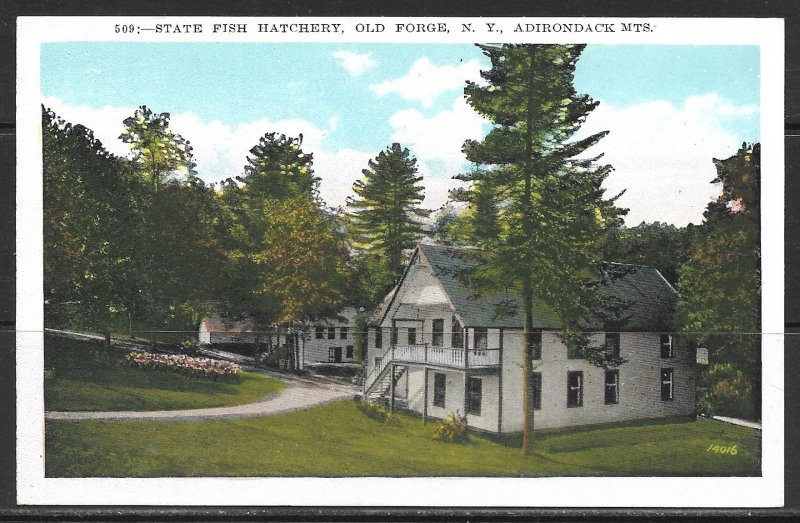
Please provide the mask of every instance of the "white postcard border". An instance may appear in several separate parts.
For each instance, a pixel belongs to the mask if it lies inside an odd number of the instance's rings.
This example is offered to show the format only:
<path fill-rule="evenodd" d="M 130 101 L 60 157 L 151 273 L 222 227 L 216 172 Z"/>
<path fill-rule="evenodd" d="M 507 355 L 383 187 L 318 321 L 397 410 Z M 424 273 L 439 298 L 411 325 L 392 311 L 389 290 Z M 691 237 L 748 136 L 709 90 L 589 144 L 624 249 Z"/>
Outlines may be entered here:
<path fill-rule="evenodd" d="M 581 18 L 304 18 L 302 23 L 348 23 L 344 34 L 291 33 L 263 34 L 114 34 L 115 24 L 198 23 L 299 23 L 299 18 L 248 18 L 172 17 L 18 17 L 17 150 L 17 499 L 20 505 L 121 505 L 422 506 L 705 507 L 769 507 L 783 504 L 783 205 L 784 199 L 783 100 L 784 28 L 780 19 L 653 18 L 649 19 Z M 109 41 L 344 42 L 418 42 L 472 43 L 476 41 L 538 43 L 574 42 L 599 43 L 760 45 L 761 54 L 762 231 L 763 373 L 763 450 L 762 477 L 745 478 L 621 478 L 617 477 L 551 478 L 44 478 L 42 192 L 39 45 L 55 41 Z M 515 23 L 557 23 L 618 24 L 625 20 L 653 25 L 651 33 L 540 33 L 486 32 L 487 22 L 503 28 Z M 357 33 L 353 24 L 386 24 L 446 21 L 453 29 L 470 22 L 477 32 L 427 33 Z"/>

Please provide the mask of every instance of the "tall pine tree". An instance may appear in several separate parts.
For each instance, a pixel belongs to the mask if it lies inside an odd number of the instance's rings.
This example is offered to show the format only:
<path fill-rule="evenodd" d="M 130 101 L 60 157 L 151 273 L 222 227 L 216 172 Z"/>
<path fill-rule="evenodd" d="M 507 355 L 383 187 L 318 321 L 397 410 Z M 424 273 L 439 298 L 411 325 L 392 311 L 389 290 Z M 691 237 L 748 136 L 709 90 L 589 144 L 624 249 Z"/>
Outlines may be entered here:
<path fill-rule="evenodd" d="M 422 223 L 418 219 L 429 214 L 419 206 L 424 197 L 423 188 L 419 183 L 422 179 L 418 172 L 416 161 L 407 148 L 403 148 L 399 143 L 394 143 L 369 162 L 369 167 L 362 171 L 364 178 L 356 182 L 352 188 L 358 197 L 348 200 L 349 214 L 349 231 L 356 247 L 374 260 L 379 259 L 376 270 L 385 275 L 386 281 L 381 281 L 384 292 L 400 276 L 404 267 L 404 251 L 411 248 L 422 236 Z"/>
<path fill-rule="evenodd" d="M 491 69 L 481 72 L 488 85 L 468 82 L 465 91 L 469 105 L 495 125 L 482 141 L 466 141 L 464 150 L 469 160 L 486 167 L 491 176 L 479 173 L 474 185 L 483 200 L 491 193 L 496 199 L 495 205 L 482 207 L 497 210 L 497 225 L 488 230 L 499 231 L 494 237 L 481 237 L 486 273 L 472 275 L 473 282 L 486 290 L 514 288 L 522 295 L 525 320 L 524 330 L 523 389 L 524 418 L 523 454 L 530 453 L 534 422 L 529 393 L 532 362 L 533 305 L 535 298 L 548 304 L 561 318 L 564 340 L 569 343 L 581 343 L 580 350 L 590 350 L 581 331 L 587 324 L 598 320 L 596 311 L 602 300 L 593 284 L 600 281 L 600 247 L 608 227 L 619 223 L 622 212 L 606 199 L 601 184 L 611 170 L 610 166 L 596 164 L 600 157 L 587 158 L 582 154 L 608 133 L 603 132 L 570 142 L 596 104 L 588 95 L 576 93 L 572 83 L 576 64 L 584 45 L 479 45 L 491 62 Z"/>

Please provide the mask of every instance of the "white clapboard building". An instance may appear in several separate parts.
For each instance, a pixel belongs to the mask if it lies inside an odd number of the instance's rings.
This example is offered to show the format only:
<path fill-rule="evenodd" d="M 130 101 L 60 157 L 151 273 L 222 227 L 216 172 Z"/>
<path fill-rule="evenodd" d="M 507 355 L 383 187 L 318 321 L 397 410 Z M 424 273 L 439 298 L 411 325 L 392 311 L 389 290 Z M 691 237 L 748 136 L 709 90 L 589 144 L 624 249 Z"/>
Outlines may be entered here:
<path fill-rule="evenodd" d="M 354 346 L 356 319 L 360 311 L 354 307 L 344 307 L 332 318 L 306 322 L 294 326 L 290 329 L 280 329 L 260 326 L 251 318 L 232 320 L 216 315 L 203 318 L 199 325 L 198 340 L 201 345 L 222 350 L 234 344 L 255 344 L 267 347 L 280 346 L 288 342 L 297 348 L 301 369 L 307 365 L 328 364 L 352 365 L 355 361 Z"/>
<path fill-rule="evenodd" d="M 470 427 L 496 433 L 515 433 L 523 429 L 523 313 L 519 297 L 502 294 L 483 299 L 463 283 L 462 270 L 475 263 L 465 249 L 430 245 L 418 245 L 399 283 L 370 318 L 366 377 L 363 394 L 367 400 L 383 400 L 436 419 L 457 412 L 465 416 Z M 608 270 L 620 275 L 603 289 L 625 302 L 623 326 L 610 329 L 599 328 L 588 334 L 593 341 L 619 353 L 624 363 L 617 368 L 604 369 L 572 356 L 558 336 L 558 319 L 541 299 L 534 302 L 534 340 L 530 397 L 537 429 L 637 419 L 693 415 L 695 405 L 694 350 L 677 345 L 667 329 L 678 295 L 657 270 L 647 267 L 610 264 Z"/>

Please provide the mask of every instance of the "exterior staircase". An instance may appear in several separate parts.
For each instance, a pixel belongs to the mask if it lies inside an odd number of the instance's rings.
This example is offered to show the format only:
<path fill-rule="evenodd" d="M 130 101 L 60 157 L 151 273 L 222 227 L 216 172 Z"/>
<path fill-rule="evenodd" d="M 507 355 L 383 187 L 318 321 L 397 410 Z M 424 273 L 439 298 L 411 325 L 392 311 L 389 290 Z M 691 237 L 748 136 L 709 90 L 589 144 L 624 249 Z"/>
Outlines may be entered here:
<path fill-rule="evenodd" d="M 378 403 L 389 404 L 391 400 L 392 381 L 391 372 L 392 366 L 389 358 L 384 357 L 381 365 L 375 368 L 372 374 L 375 375 L 374 379 L 368 378 L 365 382 L 365 387 L 362 396 L 363 400 L 370 401 Z M 407 367 L 397 365 L 395 369 L 394 385 L 396 385 L 400 378 L 405 374 Z M 395 396 L 395 406 L 402 406 L 402 401 Z"/>

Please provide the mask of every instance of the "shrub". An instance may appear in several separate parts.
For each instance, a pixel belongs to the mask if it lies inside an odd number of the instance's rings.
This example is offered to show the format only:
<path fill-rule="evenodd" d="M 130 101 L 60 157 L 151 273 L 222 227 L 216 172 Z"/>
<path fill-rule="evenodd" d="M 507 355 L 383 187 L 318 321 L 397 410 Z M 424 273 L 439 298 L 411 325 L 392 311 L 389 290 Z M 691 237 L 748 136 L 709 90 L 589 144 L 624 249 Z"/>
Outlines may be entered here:
<path fill-rule="evenodd" d="M 395 418 L 389 409 L 380 405 L 367 401 L 358 401 L 357 404 L 358 408 L 366 415 L 372 419 L 381 422 L 394 422 Z"/>
<path fill-rule="evenodd" d="M 467 441 L 467 425 L 466 418 L 461 416 L 459 412 L 451 413 L 440 423 L 436 427 L 433 437 L 434 439 L 447 442 L 457 442 L 461 443 Z"/>
<path fill-rule="evenodd" d="M 747 419 L 752 419 L 754 410 L 753 405 L 752 386 L 742 372 L 729 363 L 713 364 L 708 371 L 705 386 L 700 387 L 697 403 L 699 412 L 708 415 L 724 415 Z"/>

